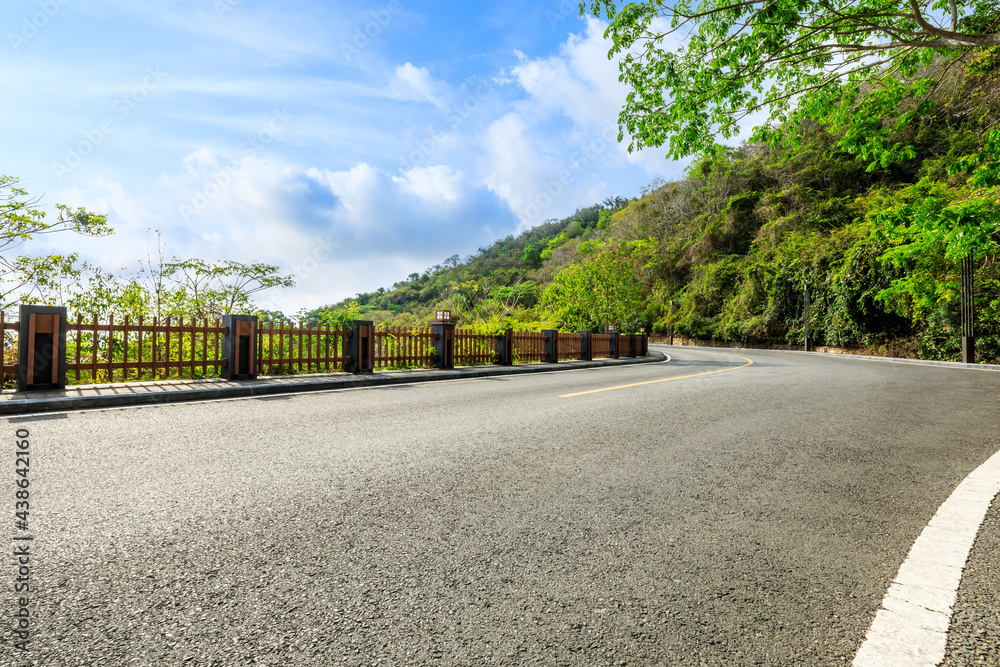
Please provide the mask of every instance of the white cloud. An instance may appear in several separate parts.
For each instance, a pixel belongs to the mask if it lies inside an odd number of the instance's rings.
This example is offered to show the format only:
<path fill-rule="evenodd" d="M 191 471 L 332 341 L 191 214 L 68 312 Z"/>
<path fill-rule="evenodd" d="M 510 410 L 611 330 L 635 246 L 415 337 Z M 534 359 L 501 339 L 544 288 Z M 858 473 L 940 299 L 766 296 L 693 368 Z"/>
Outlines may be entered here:
<path fill-rule="evenodd" d="M 536 216 L 530 216 L 527 210 L 538 183 L 544 180 L 547 174 L 542 161 L 526 136 L 527 127 L 522 117 L 516 113 L 510 113 L 491 124 L 484 138 L 485 162 L 491 172 L 485 179 L 487 186 L 494 192 L 505 200 L 522 222 L 533 221 Z"/>
<path fill-rule="evenodd" d="M 416 167 L 404 172 L 402 177 L 392 177 L 392 181 L 398 186 L 401 192 L 415 195 L 430 204 L 448 206 L 456 204 L 461 196 L 463 174 L 445 165 L 435 165 L 430 167 Z"/>
<path fill-rule="evenodd" d="M 611 195 L 630 195 L 655 178 L 677 176 L 683 167 L 666 161 L 659 149 L 630 154 L 617 140 L 617 115 L 628 91 L 618 80 L 617 64 L 606 57 L 610 44 L 602 37 L 606 24 L 591 17 L 582 34 L 570 34 L 555 55 L 532 59 L 519 50 L 514 52 L 519 62 L 509 70 L 520 97 L 504 115 L 490 122 L 477 141 L 482 148 L 478 166 L 486 185 L 506 202 L 519 218 L 521 229 L 570 214 L 577 208 L 599 201 Z M 627 170 L 633 180 L 628 191 L 617 190 L 606 182 L 606 174 Z"/>
<path fill-rule="evenodd" d="M 307 57 L 340 58 L 338 44 L 349 41 L 351 24 L 342 17 L 351 10 L 327 2 L 311 4 L 305 12 L 285 3 L 280 6 L 269 6 L 265 3 L 247 3 L 242 0 L 215 0 L 208 2 L 197 0 L 173 0 L 169 2 L 154 0 L 97 0 L 91 12 L 116 15 L 127 14 L 157 28 L 166 27 L 195 36 L 210 38 L 219 44 L 259 53 L 271 61 Z M 353 17 L 357 23 L 365 18 L 359 12 Z"/>
<path fill-rule="evenodd" d="M 586 142 L 595 135 L 617 136 L 618 114 L 629 92 L 627 86 L 618 80 L 618 63 L 606 57 L 612 43 L 604 37 L 605 23 L 595 18 L 589 17 L 583 34 L 571 34 L 560 47 L 559 54 L 546 58 L 530 59 L 516 51 L 520 63 L 511 69 L 519 86 L 528 93 L 533 115 L 547 116 L 562 115 L 571 119 L 580 140 Z M 640 166 L 652 177 L 678 173 L 680 168 L 666 161 L 662 149 L 650 149 L 628 154 L 626 142 L 613 151 L 628 163 Z"/>
<path fill-rule="evenodd" d="M 511 231 L 515 223 L 508 209 L 486 187 L 467 181 L 462 174 L 445 165 L 412 168 L 395 177 L 366 163 L 360 163 L 345 171 L 310 169 L 305 174 L 337 198 L 337 205 L 325 214 L 331 229 L 353 237 L 350 246 L 353 255 L 376 256 L 387 253 L 436 258 L 444 248 L 460 249 L 492 241 L 496 234 Z"/>
<path fill-rule="evenodd" d="M 562 136 L 548 137 L 543 129 L 528 122 L 519 113 L 511 113 L 491 124 L 483 140 L 484 153 L 480 166 L 489 174 L 484 180 L 488 187 L 506 202 L 518 217 L 520 230 L 536 225 L 547 219 L 563 217 L 581 206 L 600 201 L 611 193 L 601 174 L 600 166 L 615 149 L 614 139 L 598 134 L 586 135 L 570 132 Z"/>
<path fill-rule="evenodd" d="M 418 68 L 408 62 L 396 68 L 394 76 L 390 84 L 390 96 L 395 99 L 419 102 L 430 102 L 440 110 L 443 111 L 449 107 L 452 95 L 449 87 L 446 83 L 434 79 L 426 68 Z"/>
<path fill-rule="evenodd" d="M 267 308 L 292 314 L 301 307 L 314 307 L 398 281 L 455 253 L 461 254 L 514 231 L 516 221 L 505 204 L 482 184 L 469 181 L 463 173 L 443 164 L 416 167 L 393 175 L 362 161 L 342 171 L 305 167 L 259 156 L 243 156 L 233 160 L 202 146 L 183 157 L 174 173 L 161 179 L 158 197 L 137 197 L 120 183 L 98 180 L 59 193 L 57 201 L 108 213 L 117 233 L 111 239 L 80 239 L 75 247 L 86 257 L 99 257 L 109 268 L 136 267 L 136 259 L 146 256 L 148 229 L 162 229 L 168 257 L 264 261 L 296 275 L 298 288 L 269 298 L 282 307 Z M 38 246 L 37 252 L 52 251 Z"/>
<path fill-rule="evenodd" d="M 519 84 L 530 96 L 537 108 L 547 111 L 563 113 L 581 126 L 601 126 L 614 121 L 627 93 L 627 87 L 618 81 L 618 64 L 606 57 L 611 44 L 603 38 L 604 25 L 596 19 L 588 18 L 585 35 L 571 34 L 565 43 L 561 45 L 559 54 L 545 59 L 527 59 L 520 54 L 521 63 L 511 69 Z"/>

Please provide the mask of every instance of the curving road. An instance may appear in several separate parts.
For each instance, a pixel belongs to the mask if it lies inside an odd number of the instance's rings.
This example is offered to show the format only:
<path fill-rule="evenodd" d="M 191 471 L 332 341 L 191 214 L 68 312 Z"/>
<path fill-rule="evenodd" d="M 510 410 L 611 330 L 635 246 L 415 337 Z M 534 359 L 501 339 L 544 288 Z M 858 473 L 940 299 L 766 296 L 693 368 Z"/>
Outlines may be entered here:
<path fill-rule="evenodd" d="M 327 665 L 482 664 L 567 665 L 825 665 L 851 662 L 910 546 L 956 485 L 1000 448 L 1000 373 L 762 351 L 727 353 L 672 347 L 670 363 L 207 403 L 126 409 L 8 420 L 8 439 L 17 427 L 31 430 L 35 592 L 33 660 L 42 665 Z M 10 591 L 11 569 L 4 567 L 4 589 Z"/>

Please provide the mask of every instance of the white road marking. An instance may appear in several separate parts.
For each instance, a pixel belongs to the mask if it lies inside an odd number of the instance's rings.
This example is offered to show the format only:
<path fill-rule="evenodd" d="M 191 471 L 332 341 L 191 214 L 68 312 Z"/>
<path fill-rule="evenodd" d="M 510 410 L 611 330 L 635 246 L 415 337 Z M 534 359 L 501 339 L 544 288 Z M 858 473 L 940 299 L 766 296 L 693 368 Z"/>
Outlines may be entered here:
<path fill-rule="evenodd" d="M 1000 452 L 997 452 L 962 481 L 940 508 L 915 542 L 889 589 L 865 639 L 853 662 L 854 667 L 936 667 L 944 659 L 949 625 L 963 570 L 975 538 L 993 499 L 1000 491 Z"/>

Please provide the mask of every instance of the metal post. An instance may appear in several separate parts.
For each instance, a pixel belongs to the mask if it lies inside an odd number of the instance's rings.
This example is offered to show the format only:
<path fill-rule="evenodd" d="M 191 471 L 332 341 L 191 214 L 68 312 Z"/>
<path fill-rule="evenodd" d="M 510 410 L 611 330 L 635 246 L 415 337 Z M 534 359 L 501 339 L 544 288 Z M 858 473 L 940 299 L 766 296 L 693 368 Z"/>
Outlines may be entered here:
<path fill-rule="evenodd" d="M 591 341 L 591 333 L 589 330 L 581 332 L 581 347 L 580 356 L 581 360 L 585 360 L 589 361 L 593 359 L 593 355 Z"/>
<path fill-rule="evenodd" d="M 592 361 L 592 352 L 590 342 L 591 331 L 581 331 L 577 333 L 581 336 L 581 360 Z"/>
<path fill-rule="evenodd" d="M 669 324 L 669 345 L 674 345 L 674 326 L 673 317 L 674 303 L 672 299 L 669 304 L 668 320 Z"/>
<path fill-rule="evenodd" d="M 808 285 L 804 285 L 804 318 L 803 322 L 804 334 L 804 351 L 811 351 L 811 348 L 809 332 L 810 306 L 810 295 Z"/>
<path fill-rule="evenodd" d="M 961 262 L 961 324 L 962 328 L 961 349 L 963 363 L 975 363 L 974 307 L 974 255 L 970 252 Z"/>
<path fill-rule="evenodd" d="M 513 329 L 509 328 L 502 334 L 498 334 L 496 340 L 496 346 L 497 364 L 503 366 L 508 366 L 513 365 L 513 338 L 514 334 Z"/>

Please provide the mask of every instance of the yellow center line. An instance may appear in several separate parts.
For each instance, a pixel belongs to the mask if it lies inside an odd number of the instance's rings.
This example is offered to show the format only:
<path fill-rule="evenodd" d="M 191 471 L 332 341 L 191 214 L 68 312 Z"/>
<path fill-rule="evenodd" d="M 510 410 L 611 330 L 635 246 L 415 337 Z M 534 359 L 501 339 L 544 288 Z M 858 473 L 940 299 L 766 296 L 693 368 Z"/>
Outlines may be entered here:
<path fill-rule="evenodd" d="M 736 355 L 712 352 L 707 353 L 737 358 L 745 360 L 747 363 L 740 366 L 682 376 L 678 376 L 649 381 L 635 383 L 567 394 L 558 396 L 561 398 L 565 398 L 597 393 L 614 390 L 670 381 L 690 378 L 731 371 L 746 367 L 752 365 L 754 362 L 748 358 Z"/>

